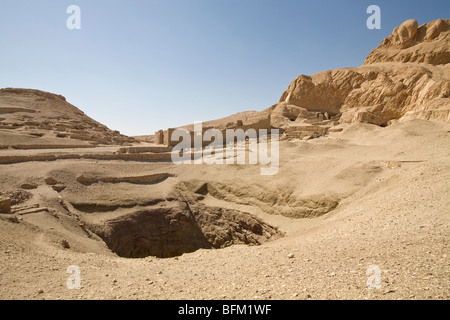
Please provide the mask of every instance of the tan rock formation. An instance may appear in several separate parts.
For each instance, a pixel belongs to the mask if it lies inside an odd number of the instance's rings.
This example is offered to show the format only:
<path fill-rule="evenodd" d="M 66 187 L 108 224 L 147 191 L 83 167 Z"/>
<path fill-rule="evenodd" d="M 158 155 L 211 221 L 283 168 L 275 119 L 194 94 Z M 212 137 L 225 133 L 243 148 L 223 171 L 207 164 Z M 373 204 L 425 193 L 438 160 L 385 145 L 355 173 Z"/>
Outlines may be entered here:
<path fill-rule="evenodd" d="M 0 136 L 0 147 L 13 147 L 18 149 L 29 148 L 50 148 L 73 147 L 87 147 L 100 144 L 113 145 L 122 145 L 137 141 L 135 139 L 122 135 L 117 131 L 113 131 L 100 123 L 93 120 L 76 107 L 67 102 L 63 96 L 37 90 L 25 89 L 6 88 L 0 90 L 0 113 L 2 117 L 0 121 Z"/>
<path fill-rule="evenodd" d="M 391 35 L 384 40 L 378 48 L 374 49 L 366 59 L 364 64 L 371 64 L 381 62 L 404 62 L 425 63 L 435 65 L 447 64 L 450 60 L 450 48 L 449 44 L 450 38 L 450 20 L 439 19 L 423 25 L 419 27 L 416 20 L 408 20 L 395 29 Z"/>
<path fill-rule="evenodd" d="M 450 122 L 450 20 L 437 20 L 424 25 L 419 28 L 416 20 L 408 20 L 394 30 L 392 34 L 383 41 L 381 45 L 368 56 L 363 66 L 356 68 L 347 68 L 321 72 L 311 76 L 302 75 L 296 78 L 282 95 L 280 102 L 285 104 L 284 108 L 292 109 L 296 106 L 309 111 L 327 113 L 331 115 L 338 115 L 342 113 L 341 122 L 362 122 L 380 125 L 387 125 L 393 122 L 416 118 L 445 122 Z M 277 106 L 271 112 L 276 112 Z"/>

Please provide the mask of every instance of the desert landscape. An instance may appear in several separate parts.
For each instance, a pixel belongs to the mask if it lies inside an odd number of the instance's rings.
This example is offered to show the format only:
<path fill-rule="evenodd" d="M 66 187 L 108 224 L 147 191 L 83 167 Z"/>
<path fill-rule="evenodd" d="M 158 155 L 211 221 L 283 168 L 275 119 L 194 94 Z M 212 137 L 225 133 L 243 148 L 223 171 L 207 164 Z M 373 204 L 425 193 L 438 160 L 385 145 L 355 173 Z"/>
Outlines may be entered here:
<path fill-rule="evenodd" d="M 205 128 L 256 128 L 263 124 L 280 131 L 278 173 L 266 176 L 259 174 L 264 165 L 174 164 L 171 159 L 172 144 L 167 140 L 167 127 L 155 135 L 128 137 L 90 118 L 60 95 L 33 89 L 3 88 L 0 94 L 0 299 L 140 299 L 163 300 L 186 299 L 239 300 L 372 299 L 421 299 L 446 300 L 450 298 L 449 238 L 450 204 L 450 19 L 440 19 L 419 26 L 416 20 L 405 21 L 368 56 L 362 66 L 320 72 L 311 76 L 301 75 L 292 81 L 277 103 L 262 111 L 247 111 L 204 123 Z M 81 284 L 76 289 L 68 286 L 71 265 L 78 267 Z M 371 270 L 379 270 L 377 287 L 370 287 Z M 187 123 L 184 129 L 193 130 L 193 125 Z"/>

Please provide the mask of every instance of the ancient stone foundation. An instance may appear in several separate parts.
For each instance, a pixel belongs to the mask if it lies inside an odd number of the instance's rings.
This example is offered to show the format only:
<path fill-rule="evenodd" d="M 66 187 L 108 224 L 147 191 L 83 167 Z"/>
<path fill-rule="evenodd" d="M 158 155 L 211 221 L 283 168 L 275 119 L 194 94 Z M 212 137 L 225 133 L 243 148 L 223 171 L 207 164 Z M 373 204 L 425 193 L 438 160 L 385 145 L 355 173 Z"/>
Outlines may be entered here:
<path fill-rule="evenodd" d="M 302 139 L 306 137 L 317 138 L 326 134 L 327 134 L 328 129 L 329 128 L 325 127 L 310 125 L 290 125 L 286 130 L 286 134 L 287 138 L 291 138 L 292 139 L 296 138 L 298 139 Z"/>
<path fill-rule="evenodd" d="M 245 123 L 239 119 L 236 123 L 227 125 L 227 129 L 220 130 L 222 134 L 224 144 L 226 140 L 226 130 L 235 130 L 242 129 L 245 133 L 250 129 L 254 129 L 259 136 L 259 130 L 266 130 L 269 134 L 272 128 L 271 123 L 271 116 L 270 115 L 251 120 Z M 159 144 L 163 144 L 169 147 L 173 147 L 177 145 L 179 141 L 170 140 L 176 128 L 170 128 L 164 131 L 161 130 L 155 133 L 155 143 Z M 191 138 L 192 146 L 194 146 L 194 131 L 190 132 Z M 209 141 L 203 141 L 203 147 L 207 146 L 212 142 Z M 210 128 L 203 128 L 202 135 Z"/>

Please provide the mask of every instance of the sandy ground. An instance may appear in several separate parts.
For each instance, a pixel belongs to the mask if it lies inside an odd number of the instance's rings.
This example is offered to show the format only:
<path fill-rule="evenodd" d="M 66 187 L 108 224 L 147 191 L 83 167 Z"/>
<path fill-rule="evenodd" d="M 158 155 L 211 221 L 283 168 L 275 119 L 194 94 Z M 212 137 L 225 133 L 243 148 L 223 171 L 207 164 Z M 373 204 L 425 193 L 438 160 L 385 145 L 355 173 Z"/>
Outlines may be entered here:
<path fill-rule="evenodd" d="M 450 279 L 449 256 L 450 190 L 450 125 L 415 120 L 382 128 L 371 125 L 351 124 L 342 132 L 308 141 L 281 141 L 280 146 L 280 169 L 277 175 L 265 177 L 259 174 L 259 165 L 175 165 L 170 162 L 146 161 L 91 160 L 87 159 L 27 162 L 0 165 L 0 186 L 2 191 L 16 191 L 25 183 L 35 184 L 37 188 L 29 191 L 32 197 L 20 206 L 36 204 L 49 210 L 23 215 L 0 215 L 0 299 L 449 299 Z M 122 258 L 111 252 L 100 238 L 84 228 L 85 224 L 98 223 L 112 215 L 121 215 L 132 209 L 122 208 L 108 212 L 67 212 L 60 202 L 123 203 L 141 203 L 146 200 L 167 198 L 180 182 L 207 182 L 209 192 L 198 201 L 206 205 L 239 210 L 255 216 L 284 232 L 285 236 L 258 246 L 235 245 L 222 249 L 203 249 L 177 257 L 164 259 L 152 257 L 133 259 Z M 117 177 L 155 174 L 168 173 L 170 177 L 152 184 L 112 183 L 99 182 L 88 187 L 75 181 L 78 176 Z M 68 266 L 79 266 L 81 289 L 68 289 Z M 371 265 L 380 269 L 380 288 L 368 289 L 367 282 L 375 275 L 367 271 Z M 48 177 L 52 177 L 67 188 L 59 194 L 43 181 Z M 27 151 L 0 150 L 0 154 L 22 154 Z M 66 240 L 71 248 L 63 248 L 60 240 Z M 16 223 L 7 220 L 12 216 L 18 216 Z M 53 150 L 32 150 L 33 154 Z M 327 211 L 336 202 L 338 207 Z M 113 152 L 110 148 L 99 152 Z M 71 150 L 56 150 L 63 153 Z"/>

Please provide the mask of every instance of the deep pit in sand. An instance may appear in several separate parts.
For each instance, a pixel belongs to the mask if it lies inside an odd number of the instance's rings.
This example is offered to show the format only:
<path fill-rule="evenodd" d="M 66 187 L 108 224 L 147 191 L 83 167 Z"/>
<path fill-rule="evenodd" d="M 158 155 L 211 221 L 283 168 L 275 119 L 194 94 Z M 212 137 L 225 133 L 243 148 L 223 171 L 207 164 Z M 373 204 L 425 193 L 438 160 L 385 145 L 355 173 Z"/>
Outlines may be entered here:
<path fill-rule="evenodd" d="M 259 245 L 267 241 L 282 237 L 283 233 L 252 215 L 235 210 L 206 206 L 202 204 L 191 204 L 180 201 L 166 201 L 148 209 L 140 210 L 109 220 L 103 226 L 97 226 L 94 230 L 105 242 L 110 249 L 120 257 L 133 258 L 141 258 L 149 256 L 154 256 L 160 258 L 166 258 L 178 256 L 201 249 L 218 249 L 237 244 L 254 245 Z"/>

